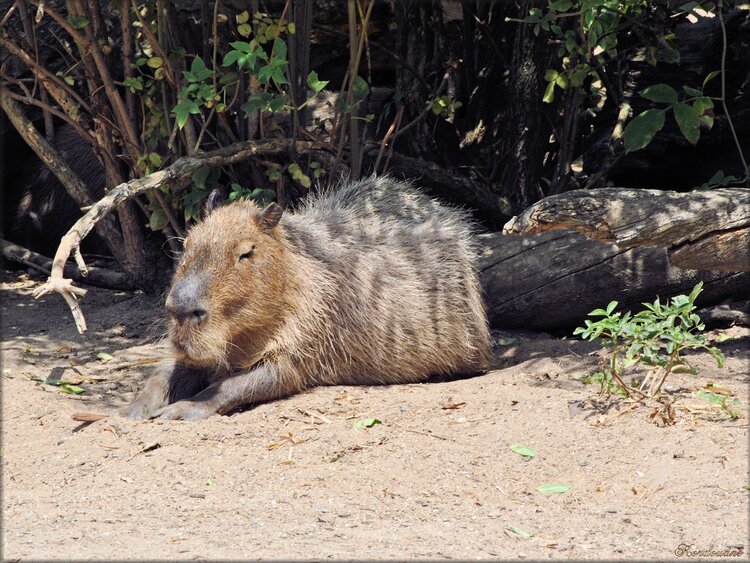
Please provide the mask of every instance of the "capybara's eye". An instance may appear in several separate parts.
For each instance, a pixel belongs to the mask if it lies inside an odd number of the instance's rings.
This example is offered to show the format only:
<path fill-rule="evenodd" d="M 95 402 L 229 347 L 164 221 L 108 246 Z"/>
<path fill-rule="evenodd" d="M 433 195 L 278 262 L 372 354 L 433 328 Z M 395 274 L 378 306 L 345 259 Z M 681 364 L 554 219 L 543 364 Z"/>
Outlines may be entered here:
<path fill-rule="evenodd" d="M 243 260 L 250 259 L 253 255 L 255 251 L 255 246 L 253 246 L 249 251 L 244 253 L 239 256 L 239 261 L 242 262 Z"/>

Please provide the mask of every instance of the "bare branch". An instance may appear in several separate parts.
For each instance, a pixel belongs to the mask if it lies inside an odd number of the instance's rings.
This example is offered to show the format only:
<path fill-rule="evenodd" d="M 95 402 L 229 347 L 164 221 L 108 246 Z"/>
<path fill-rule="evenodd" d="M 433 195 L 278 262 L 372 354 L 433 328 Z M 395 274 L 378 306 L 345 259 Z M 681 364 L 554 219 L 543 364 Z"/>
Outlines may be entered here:
<path fill-rule="evenodd" d="M 33 293 L 36 298 L 54 291 L 61 294 L 71 309 L 78 329 L 81 333 L 86 331 L 86 323 L 76 299 L 86 291 L 72 285 L 71 279 L 64 279 L 64 266 L 71 254 L 76 252 L 83 238 L 115 207 L 139 194 L 166 184 L 170 184 L 190 174 L 199 168 L 232 165 L 254 156 L 278 154 L 293 148 L 299 152 L 322 149 L 324 144 L 308 141 L 293 141 L 286 139 L 273 139 L 261 142 L 248 141 L 234 144 L 206 153 L 182 157 L 165 169 L 141 178 L 118 185 L 103 198 L 93 205 L 89 211 L 75 223 L 62 239 L 54 258 L 50 277 L 46 283 Z"/>
<path fill-rule="evenodd" d="M 84 271 L 70 264 L 66 264 L 64 274 L 77 282 L 110 289 L 120 289 L 124 290 L 135 289 L 128 275 L 121 272 L 102 268 L 88 268 Z M 51 275 L 52 259 L 0 238 L 0 251 L 4 259 L 27 266 L 47 275 Z"/>
<path fill-rule="evenodd" d="M 62 16 L 45 3 L 44 9 L 46 13 L 68 33 L 80 47 L 83 55 L 87 50 L 93 58 L 104 86 L 105 91 L 120 125 L 124 127 L 126 146 L 129 154 L 135 158 L 140 151 L 139 140 L 132 122 L 129 118 L 123 101 L 113 81 L 105 58 L 98 44 L 79 32 Z M 39 5 L 39 0 L 29 0 L 32 4 Z"/>

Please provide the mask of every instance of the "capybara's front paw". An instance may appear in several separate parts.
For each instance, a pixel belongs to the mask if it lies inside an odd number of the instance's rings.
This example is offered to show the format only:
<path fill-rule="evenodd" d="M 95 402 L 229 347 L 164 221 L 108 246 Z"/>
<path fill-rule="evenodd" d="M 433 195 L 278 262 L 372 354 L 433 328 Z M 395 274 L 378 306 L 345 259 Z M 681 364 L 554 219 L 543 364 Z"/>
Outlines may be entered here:
<path fill-rule="evenodd" d="M 179 401 L 164 407 L 156 411 L 152 416 L 156 418 L 172 420 L 199 420 L 204 419 L 216 414 L 216 409 L 212 407 L 209 403 L 201 401 L 199 402 L 186 400 Z"/>
<path fill-rule="evenodd" d="M 116 412 L 117 415 L 132 420 L 143 420 L 152 418 L 157 408 L 143 401 L 136 399 L 135 401 L 118 409 Z"/>

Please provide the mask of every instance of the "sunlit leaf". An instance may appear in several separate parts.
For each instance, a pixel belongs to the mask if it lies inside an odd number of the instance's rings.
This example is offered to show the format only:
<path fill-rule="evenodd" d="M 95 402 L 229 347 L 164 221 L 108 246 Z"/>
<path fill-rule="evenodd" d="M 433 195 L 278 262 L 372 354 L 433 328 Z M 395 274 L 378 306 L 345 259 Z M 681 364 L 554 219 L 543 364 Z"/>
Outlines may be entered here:
<path fill-rule="evenodd" d="M 547 494 L 558 494 L 567 492 L 572 486 L 566 484 L 552 483 L 546 483 L 539 486 L 536 490 L 542 493 Z"/>
<path fill-rule="evenodd" d="M 661 83 L 652 85 L 640 91 L 640 95 L 645 98 L 655 102 L 672 104 L 676 103 L 678 99 L 677 92 L 671 86 Z"/>
<path fill-rule="evenodd" d="M 664 114 L 664 110 L 654 109 L 649 109 L 638 115 L 629 122 L 623 131 L 623 139 L 626 152 L 632 152 L 643 148 L 648 145 L 657 133 L 663 128 L 665 120 Z"/>
<path fill-rule="evenodd" d="M 510 445 L 510 449 L 514 452 L 518 454 L 527 458 L 533 458 L 536 454 L 534 450 L 523 445 L 518 444 Z"/>

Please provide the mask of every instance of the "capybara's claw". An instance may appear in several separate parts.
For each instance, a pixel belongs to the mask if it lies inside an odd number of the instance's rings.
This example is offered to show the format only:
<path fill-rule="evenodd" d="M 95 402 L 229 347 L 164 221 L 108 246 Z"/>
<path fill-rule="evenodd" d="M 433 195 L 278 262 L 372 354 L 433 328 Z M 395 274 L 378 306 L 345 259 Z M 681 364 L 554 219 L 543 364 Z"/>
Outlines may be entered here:
<path fill-rule="evenodd" d="M 156 418 L 168 420 L 202 420 L 216 414 L 215 411 L 202 402 L 182 401 L 168 405 L 160 409 L 153 413 L 152 418 Z"/>
<path fill-rule="evenodd" d="M 151 416 L 147 405 L 140 403 L 136 401 L 118 409 L 115 413 L 118 416 L 133 420 L 144 420 L 150 418 Z"/>

